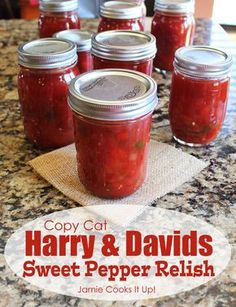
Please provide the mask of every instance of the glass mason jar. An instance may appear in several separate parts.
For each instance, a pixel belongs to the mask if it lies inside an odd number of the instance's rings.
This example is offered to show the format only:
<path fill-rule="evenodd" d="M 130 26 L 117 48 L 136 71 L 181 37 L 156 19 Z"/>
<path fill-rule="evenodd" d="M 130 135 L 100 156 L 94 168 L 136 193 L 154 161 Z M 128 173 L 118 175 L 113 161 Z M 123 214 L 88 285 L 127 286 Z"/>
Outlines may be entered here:
<path fill-rule="evenodd" d="M 155 12 L 152 23 L 151 32 L 156 38 L 157 49 L 157 53 L 154 62 L 154 66 L 162 70 L 172 71 L 175 51 L 181 47 L 192 45 L 194 36 L 195 29 L 194 8 L 194 0 L 182 0 L 178 1 L 172 0 L 155 0 Z"/>
<path fill-rule="evenodd" d="M 137 5 L 136 3 L 120 1 L 108 1 L 101 6 L 100 11 L 101 19 L 98 28 L 98 32 L 101 32 L 111 30 L 127 30 L 140 31 L 144 31 L 143 20 L 143 5 Z"/>
<path fill-rule="evenodd" d="M 93 55 L 94 61 L 94 69 L 117 68 L 128 69 L 137 71 L 142 72 L 146 74 L 151 76 L 153 68 L 153 59 L 156 53 L 156 45 L 155 38 L 153 35 L 140 32 L 128 31 L 117 30 L 113 31 L 108 31 L 97 34 L 93 36 L 92 41 L 92 47 L 91 51 Z"/>
<path fill-rule="evenodd" d="M 175 140 L 182 144 L 196 147 L 206 145 L 213 141 L 217 136 L 223 124 L 225 117 L 230 79 L 229 75 L 232 62 L 231 56 L 220 50 L 205 46 L 194 46 L 190 47 L 184 47 L 177 50 L 174 63 L 174 72 L 172 78 L 171 94 L 170 98 L 169 111 L 170 124 Z"/>
<path fill-rule="evenodd" d="M 59 32 L 54 35 L 54 37 L 61 39 L 67 39 L 75 43 L 77 47 L 78 62 L 77 63 L 80 74 L 81 73 L 87 72 L 93 70 L 93 61 L 91 53 L 91 39 L 92 33 L 86 31 L 78 30 L 72 29 L 74 30 L 67 30 Z"/>
<path fill-rule="evenodd" d="M 151 78 L 141 73 L 128 70 L 110 69 L 98 70 L 82 75 L 71 82 L 69 92 L 69 103 L 73 111 L 74 119 L 75 137 L 75 141 L 77 152 L 77 161 L 79 178 L 86 188 L 94 195 L 104 198 L 120 198 L 129 195 L 138 189 L 144 181 L 146 173 L 152 114 L 157 102 L 156 92 L 157 88 L 155 81 Z"/>
<path fill-rule="evenodd" d="M 20 67 L 18 78 L 18 89 L 23 118 L 24 127 L 27 138 L 34 144 L 42 148 L 57 148 L 74 142 L 72 113 L 67 103 L 67 99 L 68 85 L 73 78 L 78 75 L 76 46 L 72 42 L 60 40 L 52 38 L 40 39 L 21 45 L 18 49 L 18 59 Z"/>
<path fill-rule="evenodd" d="M 39 27 L 39 36 L 42 38 L 51 37 L 57 32 L 70 29 L 80 29 L 80 20 L 78 14 L 78 0 L 64 0 L 60 1 L 56 0 L 40 0 L 40 13 L 38 25 Z"/>

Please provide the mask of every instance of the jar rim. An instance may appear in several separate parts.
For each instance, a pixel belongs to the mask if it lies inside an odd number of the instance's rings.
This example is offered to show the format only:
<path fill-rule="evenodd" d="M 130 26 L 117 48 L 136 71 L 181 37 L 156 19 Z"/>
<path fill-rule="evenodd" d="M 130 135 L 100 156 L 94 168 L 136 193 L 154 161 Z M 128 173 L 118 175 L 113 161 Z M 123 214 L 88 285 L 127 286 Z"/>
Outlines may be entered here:
<path fill-rule="evenodd" d="M 74 112 L 87 117 L 99 120 L 118 121 L 133 119 L 138 118 L 153 111 L 157 103 L 158 99 L 156 94 L 157 90 L 156 82 L 150 77 L 145 74 L 131 70 L 117 69 L 105 69 L 101 70 L 96 70 L 82 74 L 71 81 L 69 88 L 69 96 L 68 101 L 69 105 Z M 109 94 L 109 99 L 103 98 L 108 96 Z M 125 88 L 121 85 L 125 83 Z"/>
<path fill-rule="evenodd" d="M 87 51 L 91 49 L 91 40 L 93 33 L 88 31 L 85 31 L 77 29 L 68 29 L 70 30 L 66 30 L 55 33 L 53 36 L 54 37 L 58 39 L 65 39 L 70 41 L 76 44 L 78 52 Z"/>
<path fill-rule="evenodd" d="M 160 11 L 162 12 L 166 12 L 179 14 L 186 13 L 194 13 L 195 7 L 195 0 L 155 0 L 154 10 Z"/>
<path fill-rule="evenodd" d="M 100 8 L 100 16 L 113 19 L 130 19 L 141 18 L 143 15 L 143 5 L 138 5 L 135 3 L 128 3 L 124 1 L 108 1 L 104 3 L 103 3 Z"/>
<path fill-rule="evenodd" d="M 95 56 L 100 57 L 106 59 L 122 61 L 131 61 L 142 60 L 148 58 L 153 58 L 155 55 L 157 50 L 156 47 L 156 38 L 151 34 L 137 31 L 112 30 L 114 31 L 107 31 L 95 34 L 92 37 L 92 44 L 91 53 Z M 130 40 L 131 44 L 128 44 Z"/>
<path fill-rule="evenodd" d="M 44 38 L 35 40 L 25 43 L 21 44 L 18 48 L 18 64 L 27 68 L 44 69 L 61 68 L 70 66 L 77 62 L 77 54 L 76 45 L 69 40 L 65 40 L 53 38 Z"/>
<path fill-rule="evenodd" d="M 57 0 L 40 0 L 39 5 L 40 10 L 48 12 L 60 12 L 73 11 L 78 9 L 78 0 L 61 0 L 63 1 Z"/>
<path fill-rule="evenodd" d="M 220 49 L 212 47 L 201 45 L 194 45 L 196 46 L 183 47 L 178 49 L 175 54 L 174 64 L 174 68 L 185 74 L 192 76 L 210 78 L 227 76 L 230 73 L 232 65 L 232 56 L 224 51 Z"/>

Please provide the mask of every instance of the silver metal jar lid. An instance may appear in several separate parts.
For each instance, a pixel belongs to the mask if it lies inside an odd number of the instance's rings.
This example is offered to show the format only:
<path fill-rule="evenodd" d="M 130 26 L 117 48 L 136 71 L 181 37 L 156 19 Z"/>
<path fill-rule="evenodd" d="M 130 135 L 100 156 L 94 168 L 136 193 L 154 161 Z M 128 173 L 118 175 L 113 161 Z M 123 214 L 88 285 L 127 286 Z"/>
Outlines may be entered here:
<path fill-rule="evenodd" d="M 54 38 L 46 38 L 42 39 L 39 39 L 20 45 L 18 49 L 18 64 L 28 68 L 42 69 L 59 68 L 67 67 L 73 64 L 77 61 L 77 50 L 75 44 L 67 40 L 58 39 Z"/>
<path fill-rule="evenodd" d="M 117 19 L 128 19 L 141 18 L 143 14 L 143 5 L 137 5 L 136 3 L 132 3 L 123 1 L 109 1 L 100 6 L 100 15 L 103 17 Z"/>
<path fill-rule="evenodd" d="M 113 60 L 126 61 L 138 60 L 155 57 L 156 51 L 156 41 L 155 37 L 151 34 L 141 32 L 129 31 L 117 30 L 112 31 L 107 31 L 103 32 L 93 35 L 92 40 L 92 46 L 91 53 L 96 56 L 107 59 Z"/>
<path fill-rule="evenodd" d="M 91 32 L 74 29 L 69 29 L 71 30 L 66 30 L 58 32 L 53 35 L 55 38 L 62 39 L 66 39 L 71 41 L 75 43 L 77 47 L 77 50 L 78 52 L 87 51 L 91 49 L 91 38 L 92 34 Z"/>
<path fill-rule="evenodd" d="M 160 11 L 172 13 L 193 13 L 195 9 L 195 0 L 155 0 L 155 8 L 153 9 Z"/>
<path fill-rule="evenodd" d="M 40 8 L 40 10 L 50 12 L 63 12 L 77 10 L 78 8 L 78 0 L 40 0 L 39 6 Z"/>
<path fill-rule="evenodd" d="M 223 51 L 218 49 L 207 46 L 191 46 L 189 47 L 182 47 L 176 51 L 174 63 L 174 67 L 183 73 L 192 76 L 200 77 L 204 78 L 221 77 L 229 74 L 232 64 L 232 56 Z"/>
<path fill-rule="evenodd" d="M 155 81 L 150 77 L 142 73 L 130 70 L 114 69 L 105 69 L 103 70 L 96 70 L 80 75 L 71 81 L 69 89 L 69 104 L 72 110 L 77 113 L 87 117 L 102 120 L 114 121 L 135 119 L 145 115 L 153 111 L 157 103 L 157 86 Z"/>

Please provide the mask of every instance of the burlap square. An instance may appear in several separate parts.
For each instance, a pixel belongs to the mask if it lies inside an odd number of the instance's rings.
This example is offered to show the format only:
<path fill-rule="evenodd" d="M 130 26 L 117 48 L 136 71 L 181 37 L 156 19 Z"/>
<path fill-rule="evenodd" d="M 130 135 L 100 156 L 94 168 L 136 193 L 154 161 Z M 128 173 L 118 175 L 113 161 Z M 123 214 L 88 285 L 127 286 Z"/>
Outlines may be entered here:
<path fill-rule="evenodd" d="M 80 182 L 77 174 L 76 159 L 76 152 L 74 144 L 62 148 L 40 156 L 28 162 L 33 168 L 39 174 L 65 195 L 84 206 L 94 205 L 119 204 L 123 204 L 148 205 L 156 199 L 161 197 L 170 192 L 175 190 L 179 186 L 188 181 L 206 167 L 208 164 L 169 145 L 157 142 L 153 140 L 150 143 L 150 149 L 148 165 L 148 171 L 146 181 L 138 191 L 128 197 L 116 200 L 111 200 L 101 199 L 90 194 Z"/>

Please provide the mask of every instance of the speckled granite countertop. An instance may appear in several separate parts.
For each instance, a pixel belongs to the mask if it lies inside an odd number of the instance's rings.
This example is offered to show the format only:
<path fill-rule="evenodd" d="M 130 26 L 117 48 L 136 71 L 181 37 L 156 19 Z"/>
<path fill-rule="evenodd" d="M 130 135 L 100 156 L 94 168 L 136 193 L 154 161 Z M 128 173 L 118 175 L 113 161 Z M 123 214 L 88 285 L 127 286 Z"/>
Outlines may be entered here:
<path fill-rule="evenodd" d="M 3 253 L 5 242 L 14 231 L 26 222 L 55 211 L 74 207 L 79 205 L 68 199 L 42 179 L 33 173 L 27 162 L 41 153 L 25 140 L 19 106 L 16 83 L 17 77 L 16 48 L 19 43 L 37 38 L 37 22 L 16 21 L 6 21 L 0 20 L 0 151 L 1 175 L 0 212 L 1 217 L 0 226 L 0 253 Z M 233 246 L 235 242 L 235 215 L 236 189 L 236 71 L 234 67 L 232 84 L 227 115 L 223 129 L 215 143 L 202 149 L 194 149 L 182 147 L 182 150 L 202 159 L 210 161 L 210 166 L 201 173 L 192 182 L 184 184 L 177 190 L 156 201 L 159 206 L 180 211 L 198 217 L 211 223 L 224 233 Z M 227 268 L 220 276 L 209 284 L 200 287 L 189 292 L 185 292 L 178 295 L 157 300 L 126 302 L 100 302 L 85 300 L 59 295 L 46 291 L 39 290 L 14 275 L 6 264 L 2 254 L 0 256 L 0 307 L 37 306 L 92 306 L 134 306 L 138 307 L 158 306 L 170 307 L 174 306 L 189 307 L 193 306 L 206 307 L 235 306 L 236 299 L 235 295 L 236 287 L 235 245 L 232 260 Z M 154 115 L 154 121 L 152 135 L 154 139 L 179 147 L 172 139 L 168 122 L 167 109 L 170 81 L 170 77 L 154 73 L 154 78 L 159 82 L 159 90 L 160 104 Z M 236 56 L 236 45 L 230 41 L 223 29 L 209 20 L 198 21 L 196 43 L 201 44 L 211 44 L 228 50 Z M 97 20 L 84 20 L 81 26 L 85 29 L 96 30 Z"/>

